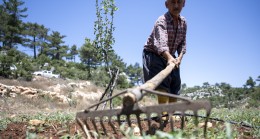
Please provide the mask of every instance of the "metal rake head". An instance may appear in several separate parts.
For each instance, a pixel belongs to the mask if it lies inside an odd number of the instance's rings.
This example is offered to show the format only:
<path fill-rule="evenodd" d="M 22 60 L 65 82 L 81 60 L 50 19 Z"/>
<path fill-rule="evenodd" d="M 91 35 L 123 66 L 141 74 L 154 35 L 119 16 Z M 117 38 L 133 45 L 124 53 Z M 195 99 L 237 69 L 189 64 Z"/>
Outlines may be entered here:
<path fill-rule="evenodd" d="M 147 94 L 147 92 L 159 95 L 164 95 L 170 97 L 176 97 L 183 100 L 182 102 L 165 104 L 156 105 L 152 106 L 140 107 L 139 108 L 138 101 L 133 103 L 129 103 L 129 99 L 123 99 L 123 109 L 100 110 L 96 111 L 92 111 L 89 109 L 82 112 L 77 113 L 76 117 L 77 121 L 85 133 L 87 137 L 95 136 L 95 132 L 99 136 L 110 136 L 119 137 L 124 136 L 124 132 L 119 128 L 123 126 L 128 127 L 137 128 L 140 134 L 154 134 L 156 130 L 163 130 L 165 126 L 170 126 L 171 131 L 174 131 L 175 127 L 175 122 L 171 117 L 178 114 L 181 118 L 180 127 L 183 130 L 185 121 L 185 116 L 194 116 L 194 124 L 198 127 L 198 110 L 206 110 L 205 123 L 207 123 L 211 110 L 211 106 L 210 102 L 205 100 L 197 101 L 192 101 L 186 98 L 169 94 L 167 94 L 151 90 L 141 89 L 143 95 Z M 136 91 L 130 90 L 122 92 L 125 93 L 131 92 L 131 96 L 137 96 Z M 206 134 L 207 124 L 205 124 L 204 129 L 204 137 Z M 187 111 L 192 111 L 194 114 L 186 114 Z M 100 104 L 96 104 L 90 107 L 90 108 L 94 107 Z M 127 98 L 126 96 L 123 98 Z"/>

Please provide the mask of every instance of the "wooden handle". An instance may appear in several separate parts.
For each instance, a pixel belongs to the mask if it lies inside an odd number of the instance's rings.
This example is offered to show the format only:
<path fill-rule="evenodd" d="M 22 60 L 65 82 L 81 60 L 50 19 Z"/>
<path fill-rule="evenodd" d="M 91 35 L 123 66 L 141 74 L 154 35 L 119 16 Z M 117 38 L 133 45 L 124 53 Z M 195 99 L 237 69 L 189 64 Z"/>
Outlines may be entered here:
<path fill-rule="evenodd" d="M 132 105 L 138 101 L 142 98 L 142 94 L 136 94 L 136 90 L 133 94 L 132 90 L 148 89 L 153 90 L 160 85 L 163 80 L 170 74 L 175 67 L 175 65 L 174 63 L 170 63 L 165 69 L 160 72 L 155 76 L 142 85 L 128 90 L 128 93 L 125 94 L 123 100 L 123 106 L 127 106 Z M 141 93 L 140 90 L 139 93 Z"/>
<path fill-rule="evenodd" d="M 172 63 L 168 65 L 165 69 L 160 72 L 155 76 L 151 79 L 146 82 L 146 83 L 140 86 L 140 88 L 153 90 L 160 85 L 163 80 L 170 74 L 175 67 L 175 65 L 176 64 Z"/>

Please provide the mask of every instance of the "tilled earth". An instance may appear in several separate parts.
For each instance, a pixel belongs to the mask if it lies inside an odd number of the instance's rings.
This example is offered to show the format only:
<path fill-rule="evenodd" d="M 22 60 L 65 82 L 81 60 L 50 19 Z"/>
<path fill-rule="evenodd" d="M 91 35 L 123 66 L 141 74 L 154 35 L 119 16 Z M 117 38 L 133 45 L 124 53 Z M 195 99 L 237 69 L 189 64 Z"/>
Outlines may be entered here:
<path fill-rule="evenodd" d="M 63 137 L 75 137 L 80 134 L 80 137 L 86 137 L 77 123 L 73 122 L 74 123 L 69 123 L 65 126 L 59 123 L 45 124 L 43 124 L 35 126 L 30 125 L 28 122 L 20 122 L 18 123 L 12 123 L 8 124 L 6 129 L 0 131 L 0 138 L 3 139 L 23 139 L 31 135 L 37 135 L 37 138 L 46 138 L 57 139 Z M 122 138 L 125 136 L 119 131 L 120 126 L 117 123 L 113 124 L 115 128 L 115 131 L 111 128 L 110 124 L 106 123 L 104 123 L 103 128 L 101 124 L 96 124 L 96 129 L 99 131 L 100 135 L 104 135 L 104 137 L 106 137 L 103 129 L 105 128 L 107 134 L 110 136 L 117 138 Z M 149 131 L 148 129 L 147 122 L 142 122 L 141 125 L 144 131 L 148 134 L 152 134 L 157 130 L 159 129 L 159 124 L 155 122 L 154 121 Z M 238 130 L 241 134 L 241 136 L 237 138 L 246 139 L 253 139 L 255 138 L 249 136 L 243 135 L 242 134 L 246 133 L 250 129 L 242 127 L 237 126 L 235 130 Z M 163 131 L 167 132 L 171 132 L 171 127 L 169 123 L 164 127 Z M 180 122 L 175 122 L 174 125 L 175 128 L 180 128 Z M 94 128 L 93 124 L 87 124 L 90 126 L 89 128 L 95 131 L 95 126 Z M 213 122 L 213 127 L 211 128 L 214 128 L 215 124 Z M 133 133 L 139 135 L 141 134 L 135 133 Z"/>
<path fill-rule="evenodd" d="M 28 122 L 21 122 L 19 123 L 10 123 L 5 130 L 0 131 L 0 138 L 3 139 L 23 139 L 29 136 L 29 133 L 32 133 L 37 134 L 37 137 L 42 138 L 48 138 L 57 139 L 63 137 L 67 136 L 65 135 L 71 136 L 69 137 L 75 136 L 80 132 L 82 136 L 86 137 L 83 133 L 80 127 L 77 123 L 71 123 L 66 126 L 68 127 L 64 127 L 60 124 L 56 123 L 49 125 L 31 126 Z M 114 129 L 118 132 L 114 132 L 114 131 L 108 123 L 104 123 L 104 126 L 108 135 L 112 136 L 116 138 L 123 138 L 124 136 L 119 130 L 119 125 L 115 124 L 116 129 Z M 105 136 L 105 134 L 101 125 L 97 123 L 97 129 L 102 132 L 100 132 L 100 134 Z M 154 130 L 149 132 L 154 132 L 154 131 L 159 128 L 159 124 L 156 123 L 156 126 L 154 123 L 152 130 Z M 147 133 L 149 133 L 147 125 L 142 123 L 141 125 L 146 132 Z M 164 129 L 163 131 L 168 132 L 166 131 L 171 131 L 170 125 L 168 124 Z M 90 124 L 92 126 L 89 128 L 95 130 L 95 128 Z M 175 126 L 179 127 L 179 124 Z"/>

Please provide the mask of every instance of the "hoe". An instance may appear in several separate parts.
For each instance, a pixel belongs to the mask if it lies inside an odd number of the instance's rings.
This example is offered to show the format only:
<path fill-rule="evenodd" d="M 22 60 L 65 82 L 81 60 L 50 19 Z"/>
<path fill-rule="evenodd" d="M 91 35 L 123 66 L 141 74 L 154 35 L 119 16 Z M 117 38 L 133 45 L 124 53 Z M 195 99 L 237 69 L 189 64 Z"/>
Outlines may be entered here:
<path fill-rule="evenodd" d="M 181 117 L 180 128 L 183 129 L 185 124 L 185 116 L 187 116 L 187 111 L 191 111 L 194 113 L 190 116 L 194 116 L 194 124 L 198 127 L 198 110 L 205 110 L 206 114 L 205 122 L 203 132 L 204 130 L 204 136 L 206 136 L 207 124 L 210 114 L 211 110 L 211 103 L 206 100 L 198 100 L 194 101 L 187 98 L 171 94 L 164 93 L 153 90 L 171 73 L 175 66 L 174 64 L 170 64 L 163 70 L 154 77 L 145 83 L 140 86 L 135 87 L 128 89 L 113 96 L 109 98 L 91 106 L 82 112 L 78 112 L 76 116 L 76 120 L 87 137 L 88 138 L 93 138 L 94 136 L 103 137 L 121 137 L 125 136 L 121 129 L 121 127 L 137 128 L 141 135 L 148 134 L 154 134 L 158 130 L 163 130 L 166 126 L 166 125 L 170 126 L 171 131 L 174 131 L 176 127 L 175 125 L 175 121 L 172 117 L 177 115 Z M 181 101 L 175 103 L 163 104 L 159 104 L 151 106 L 140 106 L 139 103 L 142 99 L 147 94 L 161 95 L 176 98 Z M 121 109 L 95 110 L 91 110 L 104 102 L 110 101 L 114 98 L 119 96 L 123 96 L 123 101 Z M 165 116 L 169 120 L 162 120 Z"/>

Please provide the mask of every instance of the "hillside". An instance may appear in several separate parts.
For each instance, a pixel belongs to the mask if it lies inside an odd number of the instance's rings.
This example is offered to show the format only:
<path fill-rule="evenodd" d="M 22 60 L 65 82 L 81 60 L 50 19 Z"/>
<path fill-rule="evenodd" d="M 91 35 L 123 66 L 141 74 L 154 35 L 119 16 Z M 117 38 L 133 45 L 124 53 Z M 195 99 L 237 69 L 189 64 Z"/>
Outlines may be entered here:
<path fill-rule="evenodd" d="M 85 109 L 92 104 L 96 103 L 105 89 L 94 85 L 89 81 L 75 80 L 54 79 L 44 78 L 36 76 L 31 82 L 27 82 L 23 81 L 6 79 L 1 78 L 0 81 L 0 134 L 2 139 L 13 137 L 14 138 L 47 138 L 82 138 L 84 135 L 82 131 L 75 121 L 75 113 Z M 237 124 L 228 125 L 223 122 L 212 120 L 210 121 L 208 129 L 208 136 L 211 137 L 225 138 L 229 136 L 233 138 L 259 138 L 260 136 L 259 128 L 260 122 L 259 113 L 259 109 L 234 109 L 230 110 L 224 109 L 214 109 L 211 115 L 212 119 L 216 118 L 221 119 L 224 121 L 234 121 L 241 124 Z M 192 117 L 186 119 L 187 126 L 183 132 L 177 130 L 176 136 L 180 136 L 177 138 L 186 137 L 192 137 L 194 126 Z M 144 97 L 140 106 L 156 105 L 156 100 L 154 96 Z M 113 103 L 115 107 L 121 106 L 120 99 Z M 164 131 L 169 133 L 170 129 L 170 125 L 167 125 Z M 177 120 L 176 124 L 176 128 L 180 128 L 180 124 Z M 202 131 L 200 131 L 198 136 L 202 137 Z M 118 93 L 120 91 L 115 89 L 114 93 Z M 242 124 L 249 125 L 249 127 L 243 126 Z M 225 132 L 230 129 L 230 133 Z M 256 126 L 257 128 L 252 128 Z"/>

